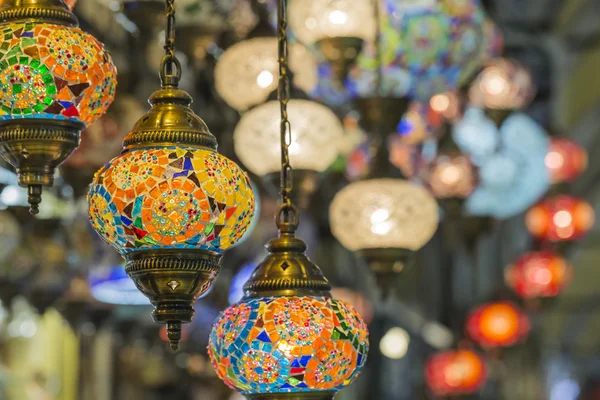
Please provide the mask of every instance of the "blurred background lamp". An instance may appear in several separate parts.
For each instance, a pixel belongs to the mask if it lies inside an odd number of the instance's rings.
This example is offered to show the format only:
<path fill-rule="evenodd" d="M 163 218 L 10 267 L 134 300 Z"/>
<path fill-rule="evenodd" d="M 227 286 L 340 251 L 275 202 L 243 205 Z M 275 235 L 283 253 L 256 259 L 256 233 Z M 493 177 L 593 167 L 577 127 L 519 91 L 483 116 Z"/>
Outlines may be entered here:
<path fill-rule="evenodd" d="M 382 338 L 380 342 L 380 350 L 383 355 L 391 359 L 402 359 L 407 353 L 410 342 L 410 336 L 407 331 L 399 327 L 395 327 L 388 330 Z"/>

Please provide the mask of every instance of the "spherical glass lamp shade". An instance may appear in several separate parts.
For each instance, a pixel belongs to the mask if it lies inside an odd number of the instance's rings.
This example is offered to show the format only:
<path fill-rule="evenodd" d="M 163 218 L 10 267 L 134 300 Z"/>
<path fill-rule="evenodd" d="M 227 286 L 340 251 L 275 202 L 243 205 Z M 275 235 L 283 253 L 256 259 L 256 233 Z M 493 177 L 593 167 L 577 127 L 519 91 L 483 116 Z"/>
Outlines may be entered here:
<path fill-rule="evenodd" d="M 506 110 L 519 109 L 528 105 L 534 98 L 536 91 L 530 72 L 520 64 L 513 60 L 501 58 L 495 58 L 488 65 L 479 75 L 471 87 L 469 94 L 471 104 L 475 106 L 485 107 L 489 109 L 498 110 Z"/>
<path fill-rule="evenodd" d="M 391 248 L 397 248 L 415 251 L 424 246 L 432 237 L 437 229 L 439 215 L 437 203 L 427 190 L 420 186 L 401 179 L 372 179 L 352 183 L 336 194 L 330 207 L 330 215 L 332 234 L 349 250 L 356 251 L 368 249 Z"/>
<path fill-rule="evenodd" d="M 1 27 L 6 48 L 0 55 L 0 115 L 0 120 L 43 118 L 62 120 L 70 120 L 89 124 L 104 114 L 114 98 L 116 87 L 116 69 L 104 46 L 92 36 L 75 27 L 62 26 L 45 23 L 18 23 L 3 23 Z"/>
<path fill-rule="evenodd" d="M 587 151 L 576 143 L 566 138 L 552 138 L 549 150 L 545 158 L 545 162 L 546 166 L 550 172 L 552 181 L 554 183 L 569 182 L 573 180 L 583 173 L 586 169 L 588 164 L 588 158 Z"/>
<path fill-rule="evenodd" d="M 522 256 L 513 264 L 508 266 L 505 271 L 505 279 L 508 285 L 522 298 L 529 299 L 555 297 L 562 291 L 569 282 L 572 275 L 572 267 L 569 262 L 559 255 L 549 251 L 541 251 L 537 252 L 529 252 Z"/>
<path fill-rule="evenodd" d="M 328 108 L 318 103 L 306 100 L 291 100 L 288 104 L 288 116 L 291 126 L 290 161 L 295 170 L 306 170 L 322 172 L 328 168 L 338 156 L 338 148 L 344 134 L 343 126 L 335 114 Z M 281 167 L 281 159 L 279 139 L 280 134 L 279 103 L 275 101 L 270 101 L 251 110 L 244 114 L 234 131 L 234 140 L 235 152 L 245 166 L 253 172 L 260 176 L 279 171 Z"/>
<path fill-rule="evenodd" d="M 374 39 L 376 29 L 373 3 L 369 0 L 291 0 L 289 6 L 289 23 L 292 30 L 301 42 L 308 44 L 312 44 L 320 40 L 335 37 L 354 37 L 369 41 Z"/>
<path fill-rule="evenodd" d="M 564 195 L 559 195 L 545 200 L 532 207 L 526 214 L 526 225 L 530 233 L 538 239 L 555 242 L 577 240 L 581 238 L 591 229 L 595 222 L 595 214 L 594 210 L 590 204 L 583 200 L 575 197 Z"/>
<path fill-rule="evenodd" d="M 443 396 L 462 395 L 474 393 L 481 389 L 484 385 L 487 377 L 487 369 L 483 357 L 476 353 L 470 350 L 451 350 L 434 354 L 427 362 L 425 368 L 425 379 L 430 390 L 437 396 Z"/>
<path fill-rule="evenodd" d="M 254 197 L 249 177 L 234 163 L 216 152 L 193 147 L 157 146 L 128 152 L 110 161 L 96 175 L 89 191 L 89 207 L 92 224 L 101 237 L 122 254 L 143 250 L 162 249 L 203 249 L 220 254 L 237 242 L 248 228 L 253 217 Z"/>
<path fill-rule="evenodd" d="M 342 302 L 324 297 L 295 296 L 291 297 L 263 297 L 246 299 L 224 311 L 215 324 L 209 340 L 209 356 L 218 375 L 229 387 L 247 395 L 257 394 L 298 393 L 309 392 L 314 395 L 320 393 L 335 392 L 352 383 L 364 366 L 368 349 L 368 335 L 366 325 L 352 307 Z"/>
<path fill-rule="evenodd" d="M 0 211 L 0 261 L 8 259 L 20 244 L 21 238 L 21 229 L 18 221 L 9 211 Z"/>
<path fill-rule="evenodd" d="M 219 59 L 215 69 L 215 82 L 216 90 L 229 105 L 239 111 L 244 111 L 255 105 L 265 102 L 270 94 L 277 88 L 278 78 L 277 39 L 273 37 L 261 37 L 243 41 L 236 44 L 227 49 Z M 318 79 L 316 59 L 301 44 L 291 44 L 289 48 L 290 70 L 294 73 L 293 84 L 305 92 L 311 92 L 317 84 Z"/>
<path fill-rule="evenodd" d="M 467 318 L 466 331 L 469 337 L 483 347 L 509 347 L 519 342 L 525 338 L 529 332 L 530 328 L 530 322 L 528 317 L 515 304 L 508 302 L 498 302 L 496 303 L 490 303 L 476 308 L 470 312 Z"/>

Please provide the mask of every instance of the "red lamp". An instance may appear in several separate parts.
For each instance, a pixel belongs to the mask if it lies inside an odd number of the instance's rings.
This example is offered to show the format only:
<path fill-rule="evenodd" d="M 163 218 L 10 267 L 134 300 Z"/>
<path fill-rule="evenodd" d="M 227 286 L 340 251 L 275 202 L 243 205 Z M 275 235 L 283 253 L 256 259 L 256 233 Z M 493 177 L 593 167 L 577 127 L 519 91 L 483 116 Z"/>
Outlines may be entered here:
<path fill-rule="evenodd" d="M 557 296 L 563 290 L 570 280 L 572 273 L 572 267 L 564 258 L 550 251 L 541 251 L 539 252 L 529 252 L 522 256 L 513 264 L 507 267 L 505 273 L 505 279 L 508 285 L 514 290 L 516 294 L 523 298 L 528 299 Z"/>
<path fill-rule="evenodd" d="M 526 225 L 531 234 L 540 239 L 553 242 L 577 240 L 584 236 L 591 228 L 595 221 L 595 214 L 593 209 L 589 203 L 581 199 L 575 197 L 564 195 L 554 196 L 539 203 L 530 209 L 526 216 Z"/>
<path fill-rule="evenodd" d="M 465 349 L 463 350 L 453 350 L 441 352 L 434 355 L 427 361 L 425 369 L 425 378 L 428 386 L 433 393 L 437 396 L 462 395 L 474 393 L 483 387 L 487 376 L 487 369 L 483 358 L 478 354 L 470 350 Z"/>
<path fill-rule="evenodd" d="M 476 308 L 469 313 L 466 326 L 466 332 L 469 337 L 483 347 L 493 348 L 494 347 L 508 347 L 517 343 L 526 337 L 530 329 L 530 322 L 528 317 L 514 304 L 510 302 L 494 302 Z"/>
<path fill-rule="evenodd" d="M 552 138 L 549 150 L 545 158 L 545 162 L 546 166 L 550 172 L 552 181 L 554 183 L 568 182 L 573 180 L 583 173 L 586 169 L 588 164 L 588 157 L 587 152 L 583 147 L 568 139 L 564 138 Z"/>

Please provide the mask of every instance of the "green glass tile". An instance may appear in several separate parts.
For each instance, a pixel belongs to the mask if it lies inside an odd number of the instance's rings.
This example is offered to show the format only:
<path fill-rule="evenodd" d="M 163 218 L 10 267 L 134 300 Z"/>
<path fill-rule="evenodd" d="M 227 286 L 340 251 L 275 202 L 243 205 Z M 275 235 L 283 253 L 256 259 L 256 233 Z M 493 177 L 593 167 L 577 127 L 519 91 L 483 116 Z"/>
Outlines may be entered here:
<path fill-rule="evenodd" d="M 209 223 L 206 227 L 203 234 L 208 235 L 213 231 L 215 225 L 214 223 Z"/>
<path fill-rule="evenodd" d="M 39 67 L 41 63 L 40 61 L 36 59 L 32 59 L 30 63 L 30 66 L 34 68 L 38 68 Z"/>
<path fill-rule="evenodd" d="M 49 106 L 53 103 L 53 99 L 49 97 L 45 97 L 47 98 L 44 98 L 43 103 L 44 103 L 48 106 Z"/>
<path fill-rule="evenodd" d="M 21 39 L 22 43 L 22 47 L 25 48 L 35 45 L 37 43 L 37 39 L 35 38 L 23 38 Z"/>
<path fill-rule="evenodd" d="M 288 383 L 292 385 L 293 386 L 295 386 L 299 384 L 301 382 L 298 379 L 291 377 L 288 379 Z"/>
<path fill-rule="evenodd" d="M 340 332 L 336 329 L 334 329 L 334 331 L 332 333 L 331 338 L 335 340 L 339 339 L 341 335 L 340 336 Z"/>
<path fill-rule="evenodd" d="M 12 66 L 16 65 L 18 62 L 18 61 L 17 57 L 12 57 L 8 59 L 9 64 Z"/>
<path fill-rule="evenodd" d="M 46 92 L 48 94 L 53 95 L 57 93 L 57 89 L 55 85 L 49 85 L 48 87 L 47 85 Z"/>
<path fill-rule="evenodd" d="M 29 63 L 29 57 L 24 56 L 26 57 L 21 56 L 19 59 L 19 63 L 22 65 L 28 65 Z"/>
<path fill-rule="evenodd" d="M 22 85 L 20 84 L 14 84 L 12 85 L 13 93 L 18 94 L 22 93 Z"/>
<path fill-rule="evenodd" d="M 22 54 L 22 51 L 20 47 L 13 47 L 6 53 L 6 57 L 19 56 Z M 16 57 L 15 59 L 15 65 L 16 63 Z M 14 65 L 13 63 L 12 65 Z"/>
<path fill-rule="evenodd" d="M 30 31 L 34 28 L 35 24 L 30 22 L 29 22 L 25 24 L 25 33 L 26 31 Z"/>
<path fill-rule="evenodd" d="M 36 104 L 38 105 L 34 106 L 34 110 L 37 112 L 41 112 L 47 107 L 43 104 Z"/>
<path fill-rule="evenodd" d="M 1 49 L 5 51 L 9 49 L 9 43 L 7 42 L 2 42 L 1 46 L 0 44 L 0 49 Z"/>
<path fill-rule="evenodd" d="M 12 33 L 8 33 L 4 35 L 4 40 L 6 41 L 10 41 L 12 38 Z"/>
<path fill-rule="evenodd" d="M 42 75 L 46 74 L 49 70 L 47 66 L 45 65 L 41 65 L 39 69 L 39 70 Z"/>
<path fill-rule="evenodd" d="M 144 229 L 142 221 L 140 217 L 137 217 L 134 222 L 134 226 L 139 229 Z"/>
<path fill-rule="evenodd" d="M 42 79 L 44 83 L 49 84 L 54 84 L 54 79 L 52 75 L 50 74 L 45 74 L 47 75 L 43 75 Z"/>
<path fill-rule="evenodd" d="M 5 69 L 9 66 L 7 61 L 6 60 L 2 60 L 1 62 L 0 60 L 0 69 L 4 70 Z"/>
<path fill-rule="evenodd" d="M 2 109 L 3 111 L 8 113 L 11 112 L 11 108 L 7 106 L 4 106 L 3 104 Z"/>
<path fill-rule="evenodd" d="M 19 114 L 20 116 L 21 112 L 21 109 L 19 108 L 15 108 L 12 110 L 12 114 Z"/>
<path fill-rule="evenodd" d="M 31 115 L 32 113 L 32 112 L 31 108 L 27 108 L 23 109 L 23 114 L 26 115 Z"/>

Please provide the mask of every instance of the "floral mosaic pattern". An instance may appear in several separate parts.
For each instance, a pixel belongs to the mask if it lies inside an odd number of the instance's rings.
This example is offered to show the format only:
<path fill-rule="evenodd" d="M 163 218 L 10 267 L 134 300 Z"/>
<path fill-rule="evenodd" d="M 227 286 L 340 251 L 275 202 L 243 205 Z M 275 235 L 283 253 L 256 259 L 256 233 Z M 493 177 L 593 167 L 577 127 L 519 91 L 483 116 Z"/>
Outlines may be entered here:
<path fill-rule="evenodd" d="M 246 300 L 227 309 L 216 323 L 210 336 L 209 353 L 213 365 L 218 375 L 228 386 L 245 394 L 320 391 L 336 391 L 352 383 L 364 366 L 369 345 L 367 327 L 354 309 L 344 303 L 332 299 L 319 297 L 267 297 Z"/>
<path fill-rule="evenodd" d="M 198 248 L 219 253 L 235 244 L 248 228 L 254 214 L 254 197 L 248 176 L 234 163 L 216 152 L 202 149 L 178 147 L 159 147 L 150 149 L 134 150 L 112 160 L 96 174 L 88 196 L 91 222 L 96 231 L 110 244 L 123 254 L 138 250 L 161 248 Z"/>
<path fill-rule="evenodd" d="M 26 22 L 7 24 L 2 28 L 3 39 L 0 48 L 0 119 L 39 118 L 67 119 L 90 124 L 104 114 L 113 100 L 116 89 L 116 69 L 109 54 L 105 51 L 104 46 L 93 37 L 78 28 Z"/>

